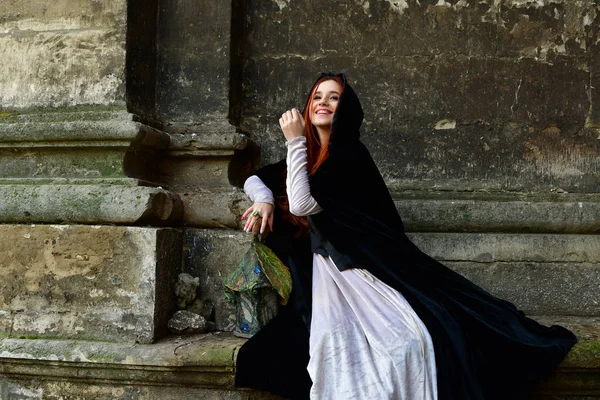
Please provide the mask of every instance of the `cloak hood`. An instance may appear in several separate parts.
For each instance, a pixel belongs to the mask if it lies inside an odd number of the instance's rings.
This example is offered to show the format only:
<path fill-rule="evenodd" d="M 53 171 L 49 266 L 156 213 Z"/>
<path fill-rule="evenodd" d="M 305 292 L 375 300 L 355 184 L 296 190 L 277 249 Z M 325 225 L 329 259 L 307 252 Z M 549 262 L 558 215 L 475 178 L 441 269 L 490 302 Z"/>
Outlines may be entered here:
<path fill-rule="evenodd" d="M 341 79 L 343 83 L 342 92 L 333 119 L 331 134 L 329 144 L 329 152 L 335 154 L 336 150 L 342 148 L 360 139 L 360 129 L 364 115 L 360 102 L 356 93 L 348 83 L 345 75 L 341 73 L 324 72 L 319 76 L 311 88 L 308 96 L 306 100 L 303 113 L 309 111 L 307 110 L 310 100 L 310 95 L 318 84 L 325 78 L 332 77 L 336 77 Z"/>
<path fill-rule="evenodd" d="M 333 118 L 331 134 L 329 142 L 329 156 L 310 179 L 311 194 L 325 211 L 321 216 L 308 219 L 314 231 L 318 229 L 325 236 L 325 240 L 339 243 L 334 246 L 351 258 L 356 249 L 349 254 L 345 251 L 348 244 L 354 242 L 355 237 L 351 232 L 355 229 L 349 229 L 346 223 L 339 224 L 349 218 L 363 222 L 360 229 L 370 228 L 375 232 L 402 240 L 406 239 L 402 223 L 386 185 L 368 150 L 360 140 L 360 129 L 364 116 L 363 110 L 357 95 L 344 74 L 327 72 L 321 74 L 312 86 L 305 104 L 304 110 L 306 113 L 312 92 L 319 83 L 328 77 L 341 79 L 343 85 L 342 92 Z M 357 262 L 350 262 L 346 267 L 351 268 Z"/>

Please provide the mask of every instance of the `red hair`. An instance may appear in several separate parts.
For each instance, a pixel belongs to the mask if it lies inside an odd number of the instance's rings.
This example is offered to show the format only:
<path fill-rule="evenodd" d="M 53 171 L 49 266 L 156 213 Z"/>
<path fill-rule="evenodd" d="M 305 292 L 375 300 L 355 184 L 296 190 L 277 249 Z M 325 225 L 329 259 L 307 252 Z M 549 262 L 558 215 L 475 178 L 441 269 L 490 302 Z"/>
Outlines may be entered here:
<path fill-rule="evenodd" d="M 315 94 L 320 84 L 323 82 L 331 80 L 337 82 L 340 88 L 340 96 L 343 89 L 343 82 L 341 78 L 336 76 L 324 76 L 317 81 L 313 87 L 310 94 L 304 111 L 305 131 L 305 135 L 307 139 L 307 167 L 309 175 L 313 175 L 319 167 L 327 158 L 329 154 L 328 147 L 329 141 L 322 144 L 315 127 L 311 122 L 310 115 L 310 111 L 312 108 Z"/>
<path fill-rule="evenodd" d="M 336 76 L 325 76 L 317 80 L 310 93 L 304 111 L 305 133 L 307 149 L 307 169 L 309 175 L 313 175 L 327 158 L 329 154 L 328 147 L 329 141 L 322 143 L 315 127 L 311 122 L 310 111 L 312 108 L 316 91 L 321 83 L 330 80 L 337 82 L 340 87 L 340 96 L 343 89 L 343 82 L 341 78 Z M 303 236 L 308 234 L 309 230 L 307 218 L 293 215 L 289 211 L 289 201 L 286 197 L 277 203 L 284 212 L 284 218 L 294 225 L 298 226 L 298 231 L 296 236 Z"/>

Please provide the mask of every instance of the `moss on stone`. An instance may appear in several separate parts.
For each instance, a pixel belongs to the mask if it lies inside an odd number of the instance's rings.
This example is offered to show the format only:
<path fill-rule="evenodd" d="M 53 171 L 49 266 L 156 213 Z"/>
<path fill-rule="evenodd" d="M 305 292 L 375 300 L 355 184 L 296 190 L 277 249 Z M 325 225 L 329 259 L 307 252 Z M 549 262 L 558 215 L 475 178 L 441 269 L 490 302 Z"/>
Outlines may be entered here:
<path fill-rule="evenodd" d="M 107 178 L 41 178 L 10 178 L 4 179 L 0 178 L 0 185 L 18 185 L 29 186 L 52 185 L 115 185 L 133 187 L 138 187 L 137 180 L 130 178 L 114 177 L 109 177 Z M 13 189 L 13 195 L 17 194 L 16 190 Z"/>
<path fill-rule="evenodd" d="M 587 340 L 581 341 L 575 345 L 569 353 L 564 363 L 569 366 L 575 366 L 579 368 L 600 368 L 600 339 L 595 339 L 593 340 Z"/>
<path fill-rule="evenodd" d="M 107 353 L 105 354 L 99 353 L 95 354 L 93 354 L 87 355 L 87 359 L 91 361 L 102 363 L 111 363 L 118 362 L 123 359 L 124 355 L 118 354 L 113 354 Z"/>
<path fill-rule="evenodd" d="M 199 348 L 196 355 L 198 360 L 202 360 L 202 365 L 211 366 L 218 366 L 220 367 L 233 364 L 233 354 L 235 349 L 229 346 L 225 346 L 221 347 L 212 348 L 208 349 L 204 348 Z"/>
<path fill-rule="evenodd" d="M 85 120 L 93 121 L 105 119 L 105 112 L 111 112 L 126 111 L 125 105 L 115 104 L 117 105 L 82 105 L 70 106 L 48 107 L 33 107 L 21 110 L 7 109 L 0 108 L 0 123 L 13 123 L 22 120 L 34 119 L 39 122 L 41 118 L 44 122 L 63 121 L 61 122 L 76 121 L 81 121 L 82 116 L 89 116 Z"/>
<path fill-rule="evenodd" d="M 112 363 L 119 362 L 125 358 L 126 354 L 112 353 L 108 352 L 104 353 L 100 350 L 95 353 L 89 355 L 81 351 L 82 343 L 105 343 L 104 341 L 96 340 L 79 340 L 70 342 L 67 346 L 55 345 L 65 341 L 59 337 L 44 337 L 33 335 L 19 335 L 19 339 L 35 341 L 40 341 L 49 344 L 42 346 L 27 346 L 26 353 L 37 359 L 51 359 L 56 357 L 60 360 L 73 360 L 77 353 L 83 358 L 93 362 L 104 363 Z M 0 341 L 0 348 L 4 348 L 9 353 L 16 353 L 20 352 L 20 348 L 13 349 L 13 348 L 4 346 Z M 0 339 L 8 339 L 9 335 L 0 335 Z"/>
<path fill-rule="evenodd" d="M 19 113 L 15 111 L 0 111 L 0 123 L 14 123 L 18 122 L 18 119 Z"/>

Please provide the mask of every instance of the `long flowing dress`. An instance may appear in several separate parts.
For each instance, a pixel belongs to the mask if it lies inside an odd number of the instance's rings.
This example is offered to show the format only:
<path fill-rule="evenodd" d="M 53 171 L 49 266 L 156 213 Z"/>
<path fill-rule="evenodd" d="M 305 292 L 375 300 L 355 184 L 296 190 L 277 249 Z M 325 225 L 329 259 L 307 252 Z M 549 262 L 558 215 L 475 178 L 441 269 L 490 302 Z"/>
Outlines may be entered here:
<path fill-rule="evenodd" d="M 311 399 L 380 399 L 433 400 L 437 399 L 435 360 L 431 338 L 425 326 L 401 294 L 381 281 L 366 270 L 353 268 L 340 272 L 331 258 L 313 254 L 312 307 L 308 370 L 313 383 L 310 394 Z M 306 166 L 306 139 L 301 137 L 288 141 L 288 156 L 287 193 L 291 213 L 298 216 L 312 215 L 323 211 L 311 195 Z M 245 191 L 253 201 L 272 202 L 272 192 L 254 175 L 245 183 Z"/>

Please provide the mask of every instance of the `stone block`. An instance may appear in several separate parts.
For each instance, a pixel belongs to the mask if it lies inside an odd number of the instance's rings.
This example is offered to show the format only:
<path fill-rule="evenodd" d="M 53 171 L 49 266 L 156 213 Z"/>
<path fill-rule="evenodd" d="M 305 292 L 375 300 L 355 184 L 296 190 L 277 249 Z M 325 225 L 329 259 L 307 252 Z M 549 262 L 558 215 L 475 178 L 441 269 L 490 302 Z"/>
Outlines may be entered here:
<path fill-rule="evenodd" d="M 201 120 L 227 119 L 229 115 L 231 36 L 231 4 L 204 0 L 193 2 L 152 0 L 152 1 L 129 1 L 129 18 L 128 37 L 132 39 L 128 45 L 127 67 L 128 75 L 128 95 L 130 110 L 163 124 L 167 131 L 169 125 L 192 125 Z"/>
<path fill-rule="evenodd" d="M 176 188 L 182 191 L 192 191 L 199 188 L 204 189 L 213 188 L 230 189 L 232 182 L 239 174 L 238 169 L 240 168 L 235 161 L 239 160 L 235 153 L 244 149 L 248 143 L 247 137 L 234 132 L 234 127 L 228 123 L 215 123 L 204 125 L 199 125 L 194 128 L 197 132 L 189 134 L 181 134 L 173 133 L 169 135 L 170 143 L 168 157 L 161 163 L 160 173 L 162 182 L 172 188 Z M 169 129 L 178 129 L 173 126 Z"/>
<path fill-rule="evenodd" d="M 600 306 L 598 302 L 598 296 L 600 284 L 600 263 L 530 262 L 498 262 L 492 263 L 458 262 L 449 261 L 444 263 L 500 298 L 511 301 L 520 309 L 529 315 L 564 316 L 562 315 L 600 317 Z"/>
<path fill-rule="evenodd" d="M 407 231 L 420 232 L 494 232 L 534 233 L 600 233 L 600 196 L 593 194 L 580 195 L 565 193 L 542 194 L 478 193 L 418 192 L 392 192 L 399 213 L 402 218 Z"/>
<path fill-rule="evenodd" d="M 500 262 L 589 263 L 600 263 L 600 236 L 596 235 L 556 234 L 535 234 L 469 233 L 413 233 L 408 235 L 414 243 L 426 253 L 441 261 L 472 261 L 484 263 Z"/>
<path fill-rule="evenodd" d="M 196 155 L 196 157 L 189 155 L 171 157 L 164 165 L 162 172 L 162 181 L 169 183 L 169 187 L 189 188 L 230 187 L 228 173 L 231 157 L 223 156 L 220 157 Z"/>
<path fill-rule="evenodd" d="M 25 112 L 8 112 L 0 114 L 0 177 L 5 178 L 36 179 L 125 179 L 126 175 L 123 167 L 124 157 L 139 129 L 139 124 L 133 122 L 130 114 L 124 110 L 98 106 L 79 111 Z"/>
<path fill-rule="evenodd" d="M 127 11 L 126 72 L 127 108 L 134 114 L 141 116 L 150 116 L 155 115 L 156 103 L 156 88 L 157 60 L 158 49 L 157 45 L 159 37 L 156 20 L 159 12 L 160 5 L 158 1 L 138 0 L 127 0 Z"/>
<path fill-rule="evenodd" d="M 200 285 L 198 289 L 199 298 L 211 300 L 214 304 L 216 325 L 218 330 L 233 330 L 235 321 L 234 306 L 228 303 L 224 293 L 223 280 L 235 269 L 245 253 L 249 249 L 252 239 L 252 234 L 241 231 L 211 230 L 199 229 L 185 229 L 184 247 L 183 270 L 191 275 L 200 277 Z"/>
<path fill-rule="evenodd" d="M 598 235 L 520 234 L 429 233 L 414 233 L 409 235 L 412 241 L 424 252 L 496 295 L 512 302 L 529 314 L 558 316 L 563 315 L 600 316 L 600 307 L 597 301 L 600 284 L 600 239 Z"/>
<path fill-rule="evenodd" d="M 362 128 L 362 138 L 389 184 L 395 184 L 403 190 L 414 188 L 461 190 L 548 191 L 557 187 L 572 192 L 593 192 L 597 191 L 600 165 L 596 156 L 600 150 L 597 132 L 585 128 L 590 108 L 589 77 L 585 60 L 566 58 L 550 64 L 535 60 L 441 55 L 432 60 L 418 57 L 372 57 L 364 65 L 342 56 L 304 60 L 291 56 L 250 58 L 245 69 L 242 127 L 261 148 L 261 159 L 264 164 L 276 162 L 285 156 L 284 140 L 277 122 L 278 114 L 289 107 L 302 107 L 306 92 L 320 70 L 342 70 L 346 72 L 362 100 L 365 116 Z M 443 120 L 453 120 L 453 129 L 439 130 L 434 128 Z M 282 82 L 289 82 L 289 90 L 278 90 Z"/>
<path fill-rule="evenodd" d="M 175 310 L 174 286 L 176 271 L 181 259 L 181 236 L 178 231 L 170 229 L 105 226 L 51 225 L 0 225 L 0 278 L 5 283 L 0 289 L 0 326 L 4 328 L 0 334 L 11 337 L 53 337 L 111 341 L 150 342 L 165 334 L 168 319 Z"/>
<path fill-rule="evenodd" d="M 62 222 L 92 224 L 100 223 L 105 224 L 162 224 L 179 220 L 183 211 L 179 196 L 160 188 L 112 185 L 50 185 L 25 185 L 0 185 L 0 198 L 4 200 L 0 205 L 0 223 L 58 223 Z"/>
<path fill-rule="evenodd" d="M 185 216 L 185 224 L 189 226 L 212 228 L 237 228 L 240 224 L 240 219 L 243 212 L 251 204 L 243 192 L 239 189 L 232 187 L 228 189 L 201 189 L 196 191 L 184 192 L 181 196 L 181 200 L 183 204 Z"/>
<path fill-rule="evenodd" d="M 0 174 L 3 178 L 42 179 L 64 178 L 77 179 L 112 179 L 125 178 L 122 165 L 127 145 L 123 143 L 121 148 L 109 146 L 87 149 L 79 146 L 46 148 L 28 148 L 9 147 L 0 148 L 0 157 L 3 161 L 0 165 Z"/>
<path fill-rule="evenodd" d="M 86 142 L 79 145 L 87 147 L 101 143 L 109 145 L 118 145 L 122 142 L 129 143 L 136 135 L 140 125 L 132 121 L 131 115 L 121 107 L 109 106 L 89 106 L 78 109 L 67 109 L 47 111 L 8 111 L 0 114 L 0 147 L 62 147 L 75 142 Z"/>
<path fill-rule="evenodd" d="M 205 119 L 209 116 L 227 117 L 229 110 L 230 59 L 231 3 L 202 0 L 191 3 L 185 0 L 160 1 L 161 6 L 158 19 L 162 53 L 159 59 L 157 91 L 157 103 L 158 113 L 173 120 L 185 121 Z"/>

